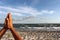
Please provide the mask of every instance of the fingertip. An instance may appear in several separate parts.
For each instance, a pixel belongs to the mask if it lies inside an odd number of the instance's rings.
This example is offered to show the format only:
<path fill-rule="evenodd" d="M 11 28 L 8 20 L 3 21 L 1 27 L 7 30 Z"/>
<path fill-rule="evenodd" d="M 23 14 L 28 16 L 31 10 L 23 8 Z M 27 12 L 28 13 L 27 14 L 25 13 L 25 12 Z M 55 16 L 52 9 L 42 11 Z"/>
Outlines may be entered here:
<path fill-rule="evenodd" d="M 12 13 L 8 13 L 7 16 L 7 18 L 9 18 L 11 14 Z"/>
<path fill-rule="evenodd" d="M 4 24 L 6 24 L 6 17 L 5 20 Z"/>
<path fill-rule="evenodd" d="M 9 18 L 11 21 L 12 17 L 11 12 L 9 15 Z"/>
<path fill-rule="evenodd" d="M 11 13 L 10 12 L 8 13 L 6 18 L 10 18 L 8 17 L 11 16 Z"/>
<path fill-rule="evenodd" d="M 5 19 L 8 20 L 8 18 Z"/>
<path fill-rule="evenodd" d="M 8 15 L 11 14 L 9 11 Z"/>
<path fill-rule="evenodd" d="M 11 13 L 8 13 L 8 15 L 11 15 Z"/>

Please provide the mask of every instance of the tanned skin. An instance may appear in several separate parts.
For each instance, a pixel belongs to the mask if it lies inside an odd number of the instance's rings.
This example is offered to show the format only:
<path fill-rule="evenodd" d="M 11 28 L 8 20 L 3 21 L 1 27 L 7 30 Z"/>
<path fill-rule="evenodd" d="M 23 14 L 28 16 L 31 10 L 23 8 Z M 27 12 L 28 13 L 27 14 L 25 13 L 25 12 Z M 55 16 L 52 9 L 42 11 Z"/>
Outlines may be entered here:
<path fill-rule="evenodd" d="M 8 25 L 9 23 L 9 28 L 15 40 L 22 40 L 21 36 L 17 33 L 13 27 L 12 20 L 12 16 L 9 12 L 8 17 L 9 22 Z"/>
<path fill-rule="evenodd" d="M 5 20 L 4 26 L 0 31 L 0 40 L 2 37 L 8 29 L 7 25 L 8 27 L 8 21 L 7 16 Z"/>
<path fill-rule="evenodd" d="M 6 25 L 6 27 L 4 26 L 5 27 L 1 30 L 0 34 L 1 36 L 0 39 L 3 35 L 7 30 L 8 28 L 10 30 L 15 40 L 22 40 L 21 36 L 16 32 L 13 26 L 12 20 L 12 16 L 9 12 L 7 16 L 5 23 L 6 22 L 4 25 Z"/>

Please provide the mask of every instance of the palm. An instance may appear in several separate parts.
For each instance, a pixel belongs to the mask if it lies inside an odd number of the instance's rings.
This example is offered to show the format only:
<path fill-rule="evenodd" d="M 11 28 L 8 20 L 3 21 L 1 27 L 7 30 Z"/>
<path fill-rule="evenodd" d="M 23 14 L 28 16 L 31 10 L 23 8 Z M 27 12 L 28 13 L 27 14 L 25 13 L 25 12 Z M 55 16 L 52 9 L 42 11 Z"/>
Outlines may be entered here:
<path fill-rule="evenodd" d="M 9 29 L 12 28 L 13 28 L 12 19 L 12 17 L 10 13 L 9 12 L 5 20 L 4 27 Z"/>
<path fill-rule="evenodd" d="M 8 26 L 9 28 L 13 28 L 12 19 L 12 17 L 10 13 L 9 13 L 7 17 L 8 17 L 9 22 L 8 23 L 9 25 Z"/>
<path fill-rule="evenodd" d="M 13 27 L 12 21 L 12 17 L 10 13 L 9 12 L 5 20 L 4 27 L 1 31 L 0 34 L 0 39 L 7 30 L 8 29 L 10 29 L 11 33 L 12 33 L 15 39 L 16 40 L 22 40 L 22 39 L 18 34 Z"/>

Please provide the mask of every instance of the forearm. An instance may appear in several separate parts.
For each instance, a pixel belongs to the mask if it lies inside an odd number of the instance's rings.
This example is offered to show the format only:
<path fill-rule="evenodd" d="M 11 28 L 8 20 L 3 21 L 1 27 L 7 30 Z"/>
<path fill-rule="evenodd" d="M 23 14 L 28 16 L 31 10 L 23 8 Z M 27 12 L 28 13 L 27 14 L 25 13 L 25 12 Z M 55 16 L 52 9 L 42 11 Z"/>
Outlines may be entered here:
<path fill-rule="evenodd" d="M 2 30 L 1 28 L 0 35 L 0 40 L 1 38 L 5 33 L 7 30 L 8 29 L 3 28 Z"/>
<path fill-rule="evenodd" d="M 21 36 L 16 32 L 14 28 L 12 28 L 11 30 L 10 28 L 12 35 L 13 33 L 13 37 L 16 39 L 14 40 L 22 40 Z"/>

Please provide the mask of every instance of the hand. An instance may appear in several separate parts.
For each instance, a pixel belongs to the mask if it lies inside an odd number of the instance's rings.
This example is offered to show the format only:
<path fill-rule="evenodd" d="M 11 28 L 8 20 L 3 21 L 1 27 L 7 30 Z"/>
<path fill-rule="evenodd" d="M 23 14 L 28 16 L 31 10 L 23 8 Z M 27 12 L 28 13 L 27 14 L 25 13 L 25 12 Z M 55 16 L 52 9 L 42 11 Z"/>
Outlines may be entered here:
<path fill-rule="evenodd" d="M 10 27 L 7 25 L 9 25 L 9 21 L 8 18 L 6 18 L 4 24 L 4 28 L 7 29 Z"/>
<path fill-rule="evenodd" d="M 7 17 L 8 19 L 8 28 L 11 29 L 13 28 L 12 20 L 12 16 L 9 12 Z"/>
<path fill-rule="evenodd" d="M 19 35 L 15 30 L 13 27 L 12 21 L 12 17 L 10 13 L 8 13 L 7 20 L 8 24 L 7 22 L 7 26 L 10 30 L 13 35 L 13 36 L 15 39 L 16 40 L 22 40 L 21 36 L 19 36 Z"/>
<path fill-rule="evenodd" d="M 5 17 L 4 28 L 7 29 L 13 28 L 12 22 L 12 18 L 10 13 L 9 12 L 6 18 Z"/>

